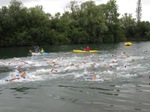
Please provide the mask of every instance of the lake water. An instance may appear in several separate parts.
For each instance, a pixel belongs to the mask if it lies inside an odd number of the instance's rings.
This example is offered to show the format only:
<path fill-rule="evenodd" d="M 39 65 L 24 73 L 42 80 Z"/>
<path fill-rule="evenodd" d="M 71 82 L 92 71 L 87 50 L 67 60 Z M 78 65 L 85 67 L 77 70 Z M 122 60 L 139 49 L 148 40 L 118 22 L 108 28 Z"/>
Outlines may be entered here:
<path fill-rule="evenodd" d="M 32 47 L 10 48 L 0 48 L 0 112 L 150 112 L 150 46 L 150 42 L 134 42 L 132 46 L 125 47 L 123 43 L 115 44 L 110 44 L 90 45 L 91 49 L 97 49 L 100 51 L 98 53 L 94 53 L 76 54 L 71 51 L 74 49 L 79 49 L 82 47 L 86 47 L 86 45 L 77 45 L 71 46 L 67 45 L 61 46 L 50 46 L 44 47 L 45 51 L 49 53 L 46 55 L 32 56 L 28 55 L 28 51 Z M 24 78 L 17 75 L 19 71 L 26 71 L 26 75 Z M 12 78 L 17 78 L 12 81 L 6 81 Z"/>

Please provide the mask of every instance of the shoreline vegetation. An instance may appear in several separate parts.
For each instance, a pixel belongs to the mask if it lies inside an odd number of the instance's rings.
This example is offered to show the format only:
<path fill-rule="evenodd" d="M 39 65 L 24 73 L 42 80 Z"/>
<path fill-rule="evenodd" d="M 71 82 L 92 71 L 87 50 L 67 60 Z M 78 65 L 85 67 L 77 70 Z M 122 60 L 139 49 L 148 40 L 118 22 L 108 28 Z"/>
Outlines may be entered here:
<path fill-rule="evenodd" d="M 8 6 L 2 6 L 0 9 L 0 47 L 21 46 L 30 46 L 37 45 L 41 46 L 46 45 L 69 44 L 81 44 L 104 43 L 113 43 L 129 41 L 150 41 L 150 21 L 135 21 L 137 20 L 131 16 L 133 15 L 126 13 L 121 16 L 118 12 L 118 5 L 116 4 L 116 0 L 109 0 L 106 4 L 102 4 L 96 5 L 94 1 L 90 1 L 84 2 L 80 4 L 76 1 L 72 1 L 67 5 L 67 9 L 63 14 L 57 13 L 53 16 L 49 13 L 45 13 L 42 6 L 37 6 L 29 8 L 23 6 L 22 2 L 16 0 L 12 0 Z"/>

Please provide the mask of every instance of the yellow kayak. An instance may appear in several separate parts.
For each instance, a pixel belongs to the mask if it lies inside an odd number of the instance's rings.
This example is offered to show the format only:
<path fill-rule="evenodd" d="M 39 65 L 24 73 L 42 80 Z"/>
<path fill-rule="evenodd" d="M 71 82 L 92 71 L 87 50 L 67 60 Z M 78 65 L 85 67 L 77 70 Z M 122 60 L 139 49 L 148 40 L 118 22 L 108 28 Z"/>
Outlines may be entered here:
<path fill-rule="evenodd" d="M 127 42 L 123 44 L 126 46 L 132 46 L 132 43 L 131 42 Z"/>
<path fill-rule="evenodd" d="M 74 53 L 97 53 L 99 51 L 97 50 L 92 50 L 88 51 L 82 50 L 73 50 Z"/>

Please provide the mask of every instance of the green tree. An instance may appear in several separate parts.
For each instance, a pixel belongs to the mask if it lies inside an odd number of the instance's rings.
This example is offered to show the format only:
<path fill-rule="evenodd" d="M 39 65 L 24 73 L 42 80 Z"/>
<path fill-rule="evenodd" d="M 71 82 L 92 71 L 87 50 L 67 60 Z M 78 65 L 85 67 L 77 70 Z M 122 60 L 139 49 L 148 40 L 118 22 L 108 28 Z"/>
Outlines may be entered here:
<path fill-rule="evenodd" d="M 122 40 L 123 39 L 121 33 L 118 33 L 121 31 L 120 27 L 120 23 L 118 17 L 119 17 L 118 8 L 117 3 L 116 5 L 116 0 L 110 0 L 105 4 L 107 5 L 103 5 L 103 13 L 105 16 L 105 22 L 108 28 L 108 32 L 106 33 L 105 34 L 105 38 L 107 39 L 104 39 L 104 42 L 117 42 Z"/>
<path fill-rule="evenodd" d="M 137 24 L 135 31 L 136 30 L 135 38 L 133 39 L 138 40 L 146 40 L 144 39 L 149 40 L 150 40 L 150 34 L 149 36 L 150 28 L 150 23 L 149 22 L 141 21 L 143 22 L 138 22 L 138 26 Z"/>
<path fill-rule="evenodd" d="M 134 37 L 135 33 L 136 21 L 132 16 L 133 15 L 129 14 L 125 13 L 121 18 L 120 21 L 121 25 L 120 23 L 122 31 L 126 38 L 129 39 Z"/>
<path fill-rule="evenodd" d="M 107 31 L 108 30 L 106 25 L 105 23 L 105 19 L 103 15 L 102 8 L 101 6 L 94 5 L 96 4 L 92 1 L 87 1 L 89 2 L 82 3 L 81 6 L 81 14 L 82 16 L 80 20 L 81 26 L 83 26 L 83 27 L 87 32 L 89 36 L 89 42 L 92 43 L 99 42 L 103 42 L 103 33 Z"/>

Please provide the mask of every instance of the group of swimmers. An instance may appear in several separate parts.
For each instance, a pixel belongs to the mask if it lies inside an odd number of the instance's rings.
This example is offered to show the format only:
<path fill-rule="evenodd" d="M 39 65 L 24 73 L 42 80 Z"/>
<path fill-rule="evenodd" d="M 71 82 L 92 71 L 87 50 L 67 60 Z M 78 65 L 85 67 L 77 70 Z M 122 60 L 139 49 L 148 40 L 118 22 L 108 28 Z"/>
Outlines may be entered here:
<path fill-rule="evenodd" d="M 115 69 L 116 68 L 117 70 L 121 70 L 122 68 L 115 66 L 117 65 L 119 60 L 118 59 L 116 56 L 117 55 L 112 55 L 113 60 L 109 61 L 111 62 L 109 63 L 102 63 L 103 62 L 105 61 L 103 59 L 101 63 L 99 63 L 95 62 L 96 61 L 88 62 L 85 61 L 77 63 L 73 63 L 73 62 L 66 65 L 65 63 L 65 65 L 61 63 L 59 63 L 63 60 L 62 58 L 53 60 L 48 59 L 44 59 L 44 61 L 46 61 L 51 67 L 51 68 L 50 72 L 53 73 L 66 72 L 73 69 L 74 70 L 80 69 L 86 67 L 84 68 L 88 67 L 86 68 L 94 67 L 91 69 L 95 68 L 95 69 L 99 67 L 100 66 L 104 67 L 103 66 L 103 64 L 104 64 L 105 69 L 106 68 L 113 69 L 113 68 Z M 11 75 L 11 77 L 9 76 L 5 78 L 5 81 L 12 82 L 12 81 L 26 78 L 27 74 L 26 71 L 20 72 L 18 71 L 14 74 L 16 75 Z M 95 80 L 98 78 L 95 76 L 98 76 L 96 72 L 92 71 L 88 72 L 90 73 L 86 73 L 91 77 L 88 77 L 92 79 L 90 80 Z M 22 65 L 26 64 L 30 66 L 32 64 L 25 61 L 20 61 L 24 64 L 18 64 L 17 69 L 17 70 L 21 68 L 22 66 Z M 40 52 L 43 53 L 44 51 L 44 50 L 42 47 L 41 49 L 37 48 L 36 47 L 35 52 L 39 52 L 39 50 L 41 50 Z M 123 52 L 121 57 L 128 58 L 129 56 L 124 52 Z M 95 54 L 88 56 L 86 60 L 87 60 L 92 57 L 92 59 Z M 85 49 L 85 50 L 89 50 L 91 49 L 87 46 Z M 126 68 L 126 65 L 123 67 Z"/>
<path fill-rule="evenodd" d="M 27 72 L 25 71 L 19 71 L 19 72 L 14 75 L 14 74 L 4 78 L 2 80 L 6 82 L 11 82 L 15 80 L 25 79 L 27 74 Z"/>

